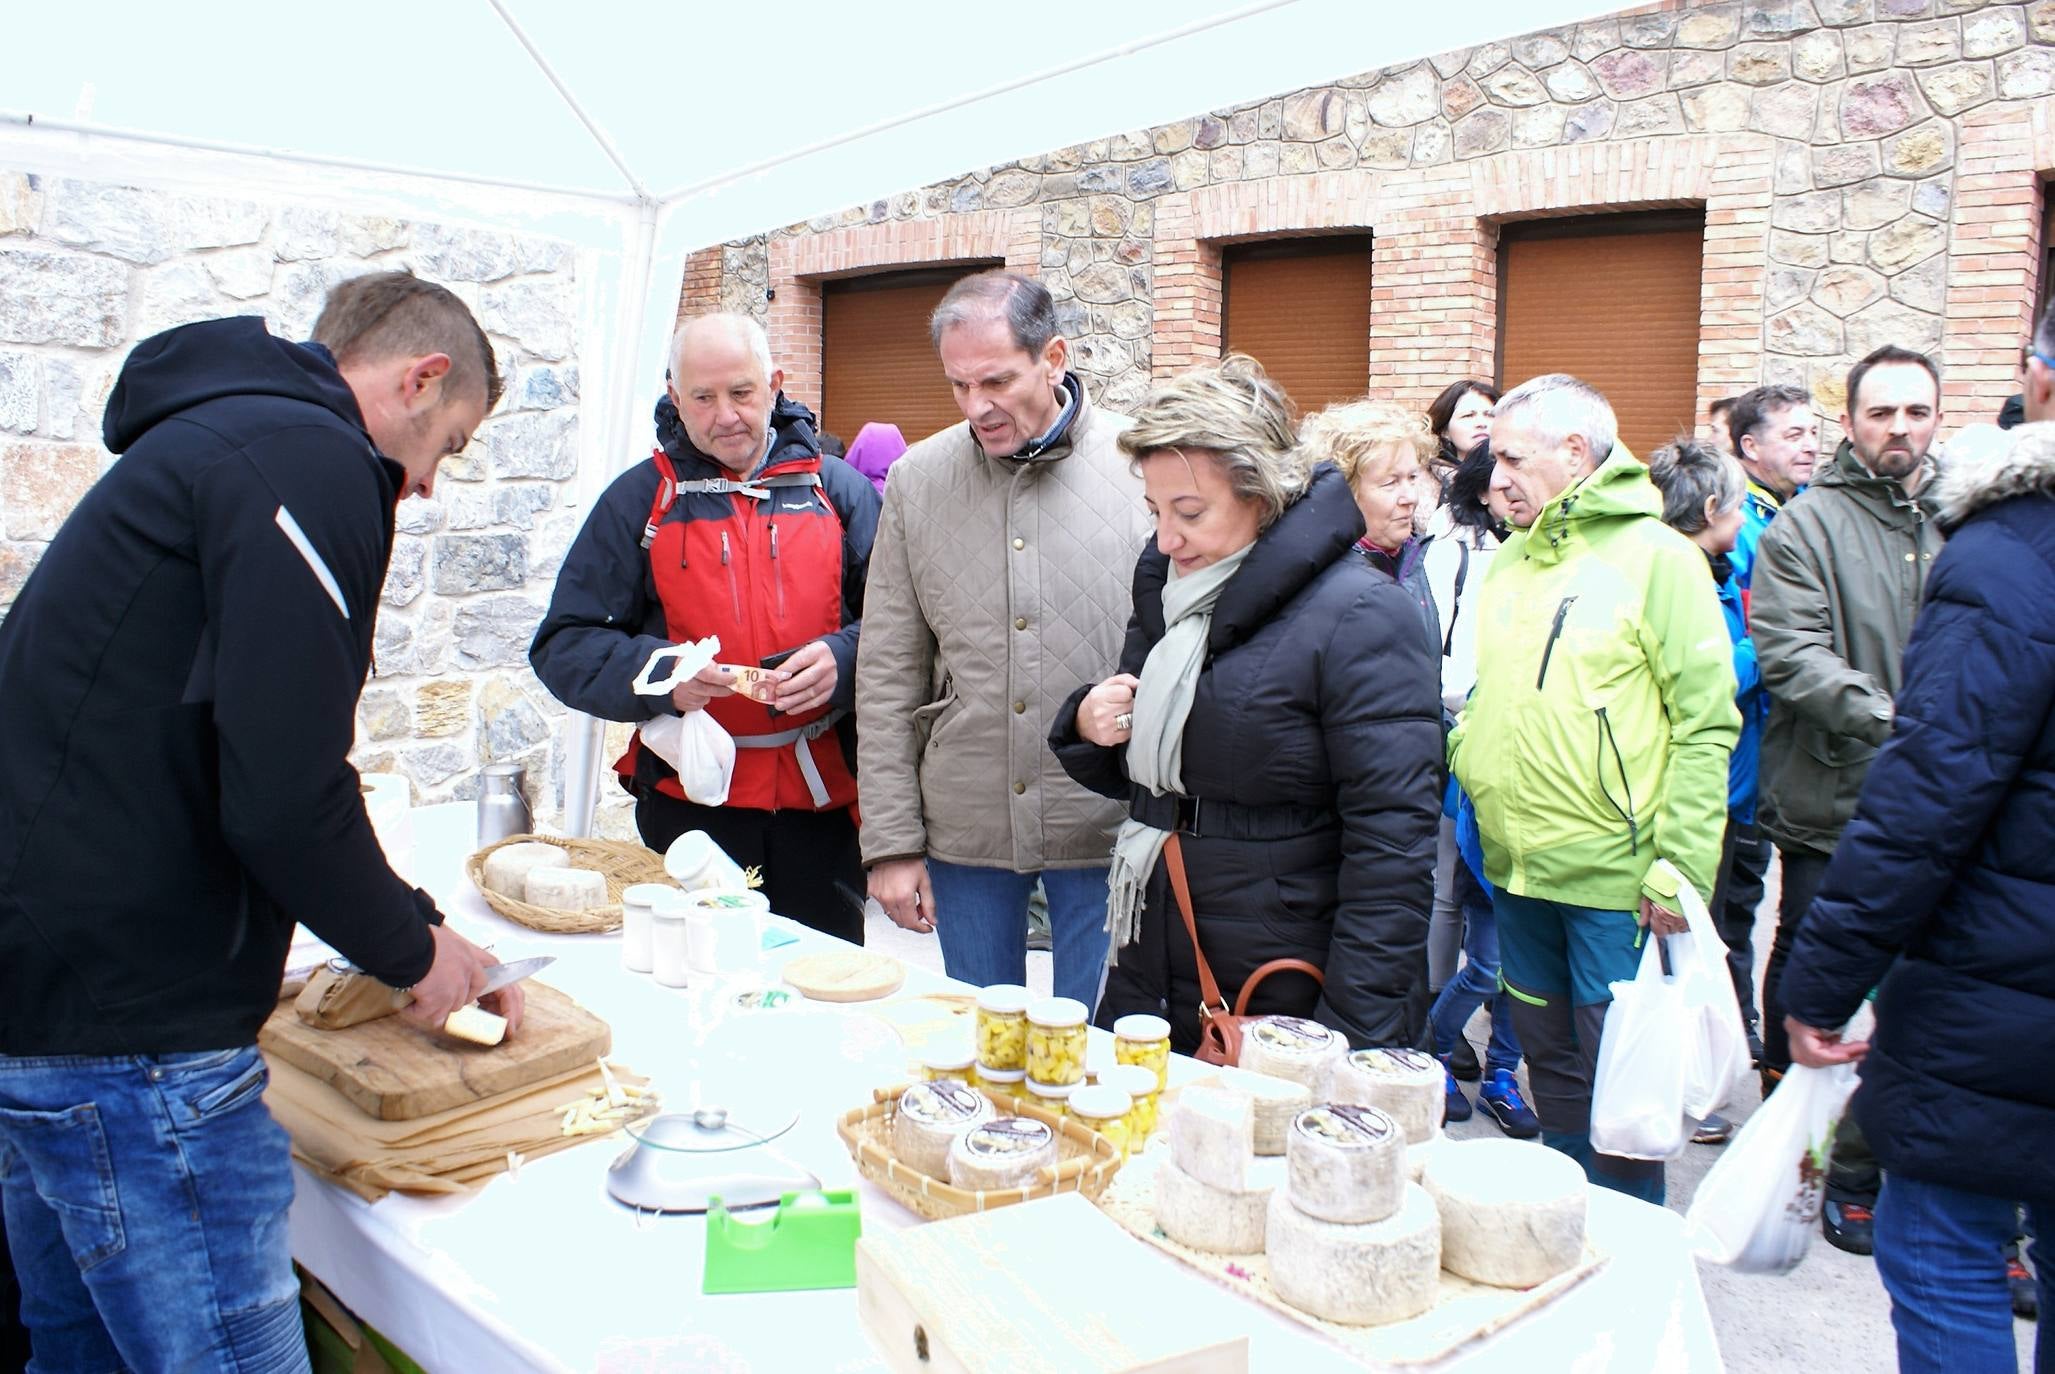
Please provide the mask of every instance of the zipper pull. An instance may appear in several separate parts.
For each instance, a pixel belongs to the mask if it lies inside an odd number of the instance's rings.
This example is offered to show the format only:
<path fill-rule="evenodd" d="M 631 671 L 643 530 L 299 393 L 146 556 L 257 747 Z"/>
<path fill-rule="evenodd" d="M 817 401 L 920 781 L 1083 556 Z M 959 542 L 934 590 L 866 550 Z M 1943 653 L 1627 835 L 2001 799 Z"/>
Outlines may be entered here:
<path fill-rule="evenodd" d="M 723 566 L 728 566 L 731 561 L 731 554 L 729 536 L 727 532 L 723 531 L 720 536 L 721 546 L 721 561 Z"/>
<path fill-rule="evenodd" d="M 778 530 L 775 523 L 769 523 L 769 556 L 774 560 L 778 558 Z"/>

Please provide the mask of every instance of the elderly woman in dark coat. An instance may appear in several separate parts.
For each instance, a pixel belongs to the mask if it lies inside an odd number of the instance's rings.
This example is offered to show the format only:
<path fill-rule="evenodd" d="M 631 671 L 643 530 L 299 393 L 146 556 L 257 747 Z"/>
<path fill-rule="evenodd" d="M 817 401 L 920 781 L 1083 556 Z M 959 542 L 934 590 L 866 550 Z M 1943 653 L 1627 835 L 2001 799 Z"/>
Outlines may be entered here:
<path fill-rule="evenodd" d="M 1192 943 L 1171 894 L 1161 850 L 1171 828 L 1180 833 L 1201 946 L 1229 1002 L 1256 968 L 1273 959 L 1299 958 L 1325 970 L 1324 988 L 1304 973 L 1278 973 L 1260 983 L 1249 1012 L 1309 1016 L 1344 1034 L 1354 1047 L 1416 1045 L 1426 1006 L 1425 948 L 1440 797 L 1441 737 L 1437 668 L 1415 606 L 1391 578 L 1367 566 L 1354 548 L 1366 528 L 1346 480 L 1330 465 L 1310 466 L 1295 442 L 1287 399 L 1251 359 L 1233 359 L 1158 386 L 1119 441 L 1139 470 L 1158 533 L 1135 569 L 1132 617 L 1117 675 L 1075 691 L 1052 725 L 1050 743 L 1069 774 L 1086 786 L 1129 802 L 1131 818 L 1116 844 L 1109 907 L 1116 959 L 1098 1015 L 1102 1025 L 1133 1011 L 1167 1016 L 1175 1048 L 1189 1052 L 1198 1042 L 1200 992 Z"/>

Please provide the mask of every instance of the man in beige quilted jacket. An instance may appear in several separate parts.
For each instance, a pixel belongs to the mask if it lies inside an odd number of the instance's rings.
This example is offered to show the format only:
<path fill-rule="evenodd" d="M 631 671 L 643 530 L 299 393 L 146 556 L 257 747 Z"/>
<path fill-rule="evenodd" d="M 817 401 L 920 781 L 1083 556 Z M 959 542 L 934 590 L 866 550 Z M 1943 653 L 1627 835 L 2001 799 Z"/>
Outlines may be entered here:
<path fill-rule="evenodd" d="M 932 316 L 931 335 L 965 421 L 914 445 L 894 466 L 872 555 L 856 682 L 861 838 L 870 894 L 901 927 L 938 934 L 948 974 L 974 985 L 1025 982 L 1027 901 L 1039 877 L 1048 896 L 1056 993 L 1096 1006 L 1107 958 L 1106 867 L 1122 809 L 1069 780 L 1044 743 L 1048 722 L 1073 687 L 1114 673 L 1131 609 L 1131 581 L 1148 529 L 1140 482 L 1114 444 L 1127 419 L 1096 408 L 1071 372 L 1049 291 L 1031 278 L 997 271 L 966 277 L 950 290 Z"/>

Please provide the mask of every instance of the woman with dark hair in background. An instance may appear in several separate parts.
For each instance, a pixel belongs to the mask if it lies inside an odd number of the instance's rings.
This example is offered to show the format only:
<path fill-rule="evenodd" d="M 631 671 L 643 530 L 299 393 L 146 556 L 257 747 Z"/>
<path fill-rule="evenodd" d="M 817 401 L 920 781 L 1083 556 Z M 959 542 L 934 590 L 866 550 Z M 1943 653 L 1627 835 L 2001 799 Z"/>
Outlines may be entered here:
<path fill-rule="evenodd" d="M 1488 436 L 1492 408 L 1501 394 L 1497 387 L 1480 380 L 1466 378 L 1450 383 L 1429 406 L 1427 412 L 1428 427 L 1438 443 L 1439 452 L 1435 462 L 1444 483 L 1476 445 Z"/>

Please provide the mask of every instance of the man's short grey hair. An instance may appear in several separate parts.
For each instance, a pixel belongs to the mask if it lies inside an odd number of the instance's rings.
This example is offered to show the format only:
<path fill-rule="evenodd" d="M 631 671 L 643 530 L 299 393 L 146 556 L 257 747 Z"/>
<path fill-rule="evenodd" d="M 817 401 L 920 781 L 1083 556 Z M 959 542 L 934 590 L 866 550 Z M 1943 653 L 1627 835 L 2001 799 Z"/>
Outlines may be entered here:
<path fill-rule="evenodd" d="M 1547 374 L 1530 379 L 1505 394 L 1492 409 L 1493 419 L 1514 418 L 1534 429 L 1543 445 L 1561 445 L 1572 433 L 1584 437 L 1594 463 L 1604 463 L 1617 442 L 1617 418 L 1604 396 L 1590 384 L 1567 374 Z"/>
<path fill-rule="evenodd" d="M 730 339 L 739 339 L 752 353 L 767 384 L 774 370 L 767 336 L 761 325 L 748 316 L 730 312 L 716 312 L 693 317 L 681 323 L 673 334 L 667 358 L 667 367 L 674 380 L 680 369 L 680 361 L 689 336 L 707 333 L 725 332 Z"/>
<path fill-rule="evenodd" d="M 1016 345 L 1032 357 L 1038 357 L 1058 332 L 1054 302 L 1048 290 L 1035 279 L 1007 271 L 993 270 L 966 276 L 953 285 L 930 316 L 931 342 L 938 350 L 945 331 L 958 325 L 1003 318 Z"/>
<path fill-rule="evenodd" d="M 1745 494 L 1745 477 L 1737 459 L 1715 447 L 1681 435 L 1649 456 L 1650 477 L 1663 495 L 1663 522 L 1687 536 L 1703 531 L 1709 523 L 1706 504 L 1711 498 L 1715 514 L 1727 515 L 1740 506 Z"/>

